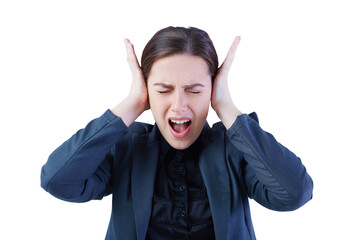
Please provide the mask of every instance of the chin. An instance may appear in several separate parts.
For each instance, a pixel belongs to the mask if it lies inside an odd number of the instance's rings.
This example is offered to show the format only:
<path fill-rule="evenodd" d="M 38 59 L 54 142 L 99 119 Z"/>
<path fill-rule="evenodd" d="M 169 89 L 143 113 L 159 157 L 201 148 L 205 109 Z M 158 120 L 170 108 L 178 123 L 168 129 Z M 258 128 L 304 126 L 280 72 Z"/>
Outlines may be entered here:
<path fill-rule="evenodd" d="M 184 150 L 188 148 L 192 145 L 194 141 L 188 141 L 184 139 L 180 140 L 173 140 L 173 139 L 169 141 L 166 139 L 165 139 L 169 144 L 171 146 L 175 149 L 180 150 Z"/>

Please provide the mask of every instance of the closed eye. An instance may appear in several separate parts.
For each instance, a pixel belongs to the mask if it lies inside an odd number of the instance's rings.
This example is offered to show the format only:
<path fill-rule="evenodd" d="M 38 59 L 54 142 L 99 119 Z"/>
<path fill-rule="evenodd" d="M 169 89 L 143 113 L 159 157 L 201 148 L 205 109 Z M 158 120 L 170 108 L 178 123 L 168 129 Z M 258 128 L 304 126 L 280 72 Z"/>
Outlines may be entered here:
<path fill-rule="evenodd" d="M 171 91 L 168 90 L 164 91 L 158 91 L 158 93 L 162 94 L 170 92 Z"/>
<path fill-rule="evenodd" d="M 198 89 L 200 88 L 201 89 L 205 88 L 203 87 L 205 86 L 199 83 L 194 83 L 196 84 L 186 85 L 185 84 L 185 89 L 189 92 L 193 94 L 198 94 L 202 92 Z"/>

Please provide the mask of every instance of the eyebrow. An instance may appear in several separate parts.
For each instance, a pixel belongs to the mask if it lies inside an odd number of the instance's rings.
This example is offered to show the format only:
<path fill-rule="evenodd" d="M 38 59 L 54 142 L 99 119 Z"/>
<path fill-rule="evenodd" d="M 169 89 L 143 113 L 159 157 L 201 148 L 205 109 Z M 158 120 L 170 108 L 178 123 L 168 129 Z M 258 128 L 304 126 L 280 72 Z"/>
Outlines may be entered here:
<path fill-rule="evenodd" d="M 196 84 L 186 85 L 182 86 L 187 89 L 192 89 L 198 87 L 204 87 L 204 85 L 199 83 L 194 83 Z M 173 88 L 173 85 L 162 83 L 154 83 L 153 86 L 160 86 L 164 88 Z"/>
<path fill-rule="evenodd" d="M 183 86 L 187 89 L 192 89 L 198 87 L 204 87 L 204 85 L 199 83 L 194 83 L 196 84 L 187 85 L 185 85 Z"/>
<path fill-rule="evenodd" d="M 168 84 L 162 83 L 154 83 L 153 86 L 160 86 L 164 88 L 172 88 L 173 86 Z"/>

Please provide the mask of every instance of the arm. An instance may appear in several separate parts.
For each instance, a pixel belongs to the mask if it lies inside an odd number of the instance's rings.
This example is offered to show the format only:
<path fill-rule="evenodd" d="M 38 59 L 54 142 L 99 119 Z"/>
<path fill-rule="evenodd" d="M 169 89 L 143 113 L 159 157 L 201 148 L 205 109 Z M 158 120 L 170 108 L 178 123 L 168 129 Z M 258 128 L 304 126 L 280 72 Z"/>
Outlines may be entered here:
<path fill-rule="evenodd" d="M 133 45 L 126 38 L 125 42 L 128 60 L 129 65 L 132 73 L 132 83 L 129 95 L 119 104 L 111 110 L 106 111 L 102 116 L 90 122 L 85 128 L 80 130 L 53 152 L 50 156 L 46 164 L 42 167 L 41 176 L 41 185 L 44 189 L 60 199 L 77 202 L 82 202 L 94 199 L 99 199 L 112 192 L 110 183 L 113 157 L 112 148 L 127 132 L 127 127 L 131 125 L 142 112 L 148 109 L 147 91 L 145 82 L 134 51 Z"/>
<path fill-rule="evenodd" d="M 214 81 L 212 96 L 212 106 L 228 131 L 227 134 L 231 142 L 237 150 L 243 153 L 246 162 L 245 167 L 245 181 L 249 197 L 253 198 L 267 208 L 279 210 L 292 210 L 298 208 L 312 198 L 312 181 L 305 168 L 298 157 L 279 143 L 276 140 L 272 135 L 262 130 L 257 122 L 236 108 L 232 101 L 228 88 L 227 77 L 241 37 L 236 37 L 223 63 L 219 69 Z"/>
<path fill-rule="evenodd" d="M 93 199 L 100 199 L 111 192 L 110 182 L 112 161 L 111 147 L 127 132 L 127 128 L 121 119 L 117 117 L 108 110 L 100 117 L 91 121 L 85 128 L 80 130 L 76 133 L 53 152 L 49 157 L 41 172 L 41 186 L 47 191 L 56 197 L 65 200 L 75 202 L 84 202 Z"/>
<path fill-rule="evenodd" d="M 235 148 L 243 153 L 246 162 L 244 171 L 245 177 L 245 183 L 249 197 L 254 199 L 262 205 L 270 209 L 281 211 L 295 210 L 303 205 L 312 198 L 313 183 L 311 178 L 308 174 L 300 159 L 293 153 L 276 141 L 272 135 L 262 130 L 258 123 L 247 115 L 243 114 L 237 118 L 235 122 L 227 132 L 228 137 Z"/>

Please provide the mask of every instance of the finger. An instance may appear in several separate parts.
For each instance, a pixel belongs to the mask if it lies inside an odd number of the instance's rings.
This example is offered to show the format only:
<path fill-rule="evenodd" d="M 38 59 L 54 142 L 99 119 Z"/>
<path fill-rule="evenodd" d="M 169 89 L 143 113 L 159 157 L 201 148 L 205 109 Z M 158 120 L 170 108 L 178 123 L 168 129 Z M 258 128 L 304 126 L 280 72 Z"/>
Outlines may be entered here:
<path fill-rule="evenodd" d="M 131 71 L 138 71 L 138 70 L 140 67 L 137 57 L 135 53 L 133 44 L 128 40 L 130 39 L 124 39 L 124 42 L 126 47 L 127 57 L 127 61 L 130 67 Z"/>
<path fill-rule="evenodd" d="M 231 46 L 223 63 L 222 66 L 227 69 L 230 69 L 231 66 L 235 56 L 237 48 L 241 39 L 240 36 L 237 36 L 234 40 Z"/>

